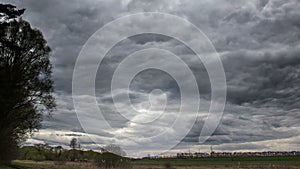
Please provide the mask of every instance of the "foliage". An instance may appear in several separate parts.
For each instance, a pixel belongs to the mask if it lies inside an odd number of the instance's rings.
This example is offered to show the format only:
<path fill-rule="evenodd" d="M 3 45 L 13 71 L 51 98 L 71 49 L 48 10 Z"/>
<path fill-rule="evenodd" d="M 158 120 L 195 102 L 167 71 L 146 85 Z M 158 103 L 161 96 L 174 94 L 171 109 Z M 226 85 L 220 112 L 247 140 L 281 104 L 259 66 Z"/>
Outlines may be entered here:
<path fill-rule="evenodd" d="M 20 150 L 20 155 L 18 159 L 21 160 L 28 160 L 39 161 L 43 160 L 59 162 L 60 164 L 67 161 L 72 161 L 91 162 L 101 168 L 123 168 L 121 169 L 132 168 L 130 159 L 123 157 L 108 152 L 98 153 L 100 152 L 95 152 L 91 150 L 85 151 L 75 149 L 71 149 L 69 150 L 65 149 L 60 146 L 56 147 L 51 147 L 47 145 L 38 144 L 34 146 L 23 146 Z M 75 158 L 74 160 L 74 156 L 75 154 Z"/>
<path fill-rule="evenodd" d="M 16 18 L 20 16 L 24 13 L 25 9 L 19 9 L 21 10 L 15 9 L 17 8 L 13 5 L 9 4 L 0 4 L 0 18 L 4 20 L 12 19 Z"/>
<path fill-rule="evenodd" d="M 107 145 L 104 149 L 109 152 L 113 153 L 120 156 L 126 156 L 126 152 L 122 150 L 120 146 L 113 144 L 109 144 L 111 145 Z"/>
<path fill-rule="evenodd" d="M 80 144 L 79 144 L 77 139 L 76 138 L 72 138 L 70 142 L 70 146 L 69 144 L 70 148 L 74 149 L 79 148 L 80 148 Z"/>
<path fill-rule="evenodd" d="M 39 30 L 31 28 L 30 24 L 19 17 L 24 13 L 24 9 L 18 10 L 15 6 L 8 4 L 0 4 L 0 106 L 0 134 L 2 138 L 0 141 L 0 163 L 8 163 L 17 156 L 17 152 L 19 143 L 24 140 L 33 132 L 40 127 L 40 123 L 42 119 L 42 113 L 46 111 L 50 112 L 55 106 L 54 99 L 51 94 L 53 90 L 52 86 L 53 82 L 51 78 L 51 64 L 49 60 L 51 50 L 44 39 L 42 34 Z"/>
<path fill-rule="evenodd" d="M 100 155 L 99 155 L 96 161 L 96 165 L 101 168 L 106 169 L 114 168 L 127 169 L 132 168 L 131 162 L 130 159 L 129 159 L 119 156 L 118 155 L 107 152 L 108 153 L 104 153 Z"/>

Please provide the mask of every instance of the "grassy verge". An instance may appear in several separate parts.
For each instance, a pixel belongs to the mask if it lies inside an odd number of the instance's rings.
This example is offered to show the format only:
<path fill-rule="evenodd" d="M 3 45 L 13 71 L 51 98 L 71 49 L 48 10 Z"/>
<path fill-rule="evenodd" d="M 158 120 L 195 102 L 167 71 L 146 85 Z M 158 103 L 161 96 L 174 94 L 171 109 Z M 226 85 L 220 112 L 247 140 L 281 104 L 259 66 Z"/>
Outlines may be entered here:
<path fill-rule="evenodd" d="M 300 166 L 300 156 L 287 156 L 285 157 L 237 157 L 229 158 L 231 157 L 221 158 L 208 158 L 180 159 L 174 158 L 176 159 L 156 159 L 146 160 L 148 159 L 134 161 L 134 164 L 153 165 L 163 165 L 167 163 L 170 163 L 175 166 L 208 166 L 212 165 L 225 166 L 248 165 L 270 165 L 296 166 Z"/>
<path fill-rule="evenodd" d="M 52 161 L 41 161 L 37 162 L 28 160 L 16 160 L 12 162 L 12 166 L 15 166 L 15 168 L 26 169 L 97 169 L 97 167 L 93 164 L 90 162 L 64 162 L 58 161 L 60 162 Z M 0 169 L 2 169 L 1 167 Z M 3 169 L 5 169 L 4 167 Z"/>

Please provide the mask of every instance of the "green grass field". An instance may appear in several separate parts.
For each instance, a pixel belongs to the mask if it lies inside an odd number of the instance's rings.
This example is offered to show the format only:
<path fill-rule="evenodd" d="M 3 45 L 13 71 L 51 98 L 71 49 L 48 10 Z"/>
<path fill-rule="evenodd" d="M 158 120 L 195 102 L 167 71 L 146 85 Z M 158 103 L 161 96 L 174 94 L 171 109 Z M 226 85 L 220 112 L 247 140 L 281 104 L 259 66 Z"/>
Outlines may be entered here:
<path fill-rule="evenodd" d="M 292 165 L 299 166 L 300 168 L 300 156 L 285 156 L 283 157 L 235 157 L 231 158 L 227 157 L 221 158 L 199 158 L 179 159 L 167 159 L 139 160 L 138 160 L 133 163 L 140 164 L 164 164 L 169 162 L 170 163 L 177 166 L 195 166 L 216 165 L 231 165 L 240 162 L 240 164 L 248 165 L 257 164 L 266 164 L 285 165 Z"/>

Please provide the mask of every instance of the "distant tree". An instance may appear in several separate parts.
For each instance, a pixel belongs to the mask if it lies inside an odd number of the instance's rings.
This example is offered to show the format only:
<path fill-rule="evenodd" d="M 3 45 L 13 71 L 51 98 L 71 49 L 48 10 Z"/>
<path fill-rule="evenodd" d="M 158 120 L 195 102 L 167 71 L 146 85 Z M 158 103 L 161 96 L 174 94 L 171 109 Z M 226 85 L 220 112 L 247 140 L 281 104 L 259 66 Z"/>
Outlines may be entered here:
<path fill-rule="evenodd" d="M 78 148 L 78 144 L 79 145 L 76 138 L 72 138 L 70 142 L 70 145 L 69 146 L 73 149 L 74 149 Z"/>
<path fill-rule="evenodd" d="M 75 161 L 78 157 L 79 155 L 77 150 L 75 149 L 78 148 L 79 148 L 79 144 L 77 139 L 76 138 L 72 138 L 70 142 L 70 145 L 69 145 L 72 149 L 71 151 L 70 149 L 71 155 L 70 157 L 71 161 Z"/>
<path fill-rule="evenodd" d="M 51 76 L 51 64 L 49 60 L 51 50 L 44 39 L 42 34 L 39 30 L 31 28 L 30 24 L 20 17 L 24 12 L 24 9 L 18 10 L 15 6 L 8 4 L 0 4 L 0 133 L 1 137 L 0 142 L 0 164 L 7 163 L 16 157 L 19 143 L 23 141 L 31 134 L 39 128 L 43 112 L 51 112 L 55 106 L 54 99 L 51 94 L 53 90 L 53 82 Z"/>

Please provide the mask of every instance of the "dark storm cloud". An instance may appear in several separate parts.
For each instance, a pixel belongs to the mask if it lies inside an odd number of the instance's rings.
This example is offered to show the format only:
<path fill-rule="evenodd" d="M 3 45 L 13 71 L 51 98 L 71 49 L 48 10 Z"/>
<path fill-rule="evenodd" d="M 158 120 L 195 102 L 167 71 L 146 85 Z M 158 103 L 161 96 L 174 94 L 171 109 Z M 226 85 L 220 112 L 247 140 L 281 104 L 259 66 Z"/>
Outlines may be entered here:
<path fill-rule="evenodd" d="M 223 29 L 218 29 L 223 36 L 214 39 L 216 47 L 220 52 L 227 78 L 228 88 L 227 104 L 222 122 L 214 134 L 206 143 L 209 144 L 219 144 L 229 142 L 234 142 L 241 143 L 251 141 L 271 140 L 281 138 L 289 138 L 295 135 L 299 135 L 299 129 L 293 129 L 288 127 L 295 126 L 299 120 L 299 59 L 300 53 L 298 41 L 299 41 L 299 10 L 299 2 L 295 1 L 266 1 L 262 3 L 249 3 L 231 12 L 218 24 Z M 194 128 L 186 138 L 186 141 L 196 142 L 200 132 L 199 128 Z M 232 30 L 222 34 L 224 30 L 228 30 L 229 27 Z M 220 130 L 227 131 L 219 134 Z"/>
<path fill-rule="evenodd" d="M 299 59 L 300 53 L 298 41 L 299 41 L 299 28 L 298 24 L 300 13 L 298 10 L 299 4 L 295 1 L 279 2 L 281 1 L 270 1 L 267 3 L 263 3 L 263 8 L 256 8 L 252 13 L 252 17 L 256 19 L 246 28 L 241 27 L 243 30 L 241 36 L 246 36 L 247 41 L 251 41 L 255 44 L 260 45 L 249 46 L 245 45 L 236 38 L 231 39 L 228 43 L 233 44 L 239 43 L 243 48 L 234 49 L 223 53 L 223 61 L 228 80 L 228 100 L 234 103 L 239 104 L 248 103 L 257 106 L 275 106 L 291 109 L 299 108 L 298 101 L 299 96 L 297 84 L 299 83 Z"/>
<path fill-rule="evenodd" d="M 299 55 L 300 57 L 299 46 L 295 47 L 287 47 L 287 49 L 279 50 L 274 49 L 271 51 L 259 51 L 261 52 L 248 51 L 232 52 L 226 55 L 223 63 L 227 71 L 228 83 L 228 101 L 237 104 L 249 103 L 257 106 L 264 105 L 283 107 L 289 109 L 299 108 L 298 103 L 299 93 L 297 89 L 299 82 Z M 239 69 L 238 73 L 233 71 Z"/>
<path fill-rule="evenodd" d="M 106 93 L 104 92 L 110 91 L 110 83 L 115 69 L 118 67 L 119 63 L 129 55 L 137 51 L 149 48 L 156 48 L 165 49 L 180 57 L 183 61 L 187 63 L 194 74 L 198 84 L 201 97 L 208 98 L 210 97 L 210 85 L 207 72 L 203 65 L 201 61 L 194 53 L 190 48 L 183 44 L 179 41 L 173 38 L 162 35 L 147 34 L 143 34 L 134 36 L 122 41 L 112 48 L 108 53 L 101 63 L 98 70 L 96 81 L 97 90 L 101 93 Z M 133 80 L 130 86 L 130 90 L 143 91 L 144 93 L 148 93 L 156 88 L 166 91 L 170 92 L 170 97 L 175 97 L 180 98 L 180 95 L 178 86 L 174 80 L 168 72 L 164 72 L 159 70 L 145 70 L 147 71 L 140 72 Z"/>
<path fill-rule="evenodd" d="M 210 38 L 221 57 L 227 78 L 227 103 L 222 121 L 214 134 L 205 144 L 220 145 L 219 150 L 236 150 L 240 147 L 253 150 L 257 149 L 278 148 L 267 141 L 285 139 L 285 143 L 299 144 L 293 136 L 299 136 L 300 132 L 299 126 L 300 118 L 299 110 L 300 94 L 299 84 L 300 66 L 300 3 L 296 0 L 273 0 L 233 1 L 229 0 L 223 1 L 147 1 L 88 1 L 82 2 L 78 0 L 68 1 L 38 1 L 29 0 L 25 1 L 11 1 L 21 8 L 27 8 L 24 16 L 33 26 L 41 30 L 53 50 L 52 62 L 54 67 L 53 72 L 58 109 L 50 117 L 45 117 L 43 124 L 43 131 L 34 139 L 52 143 L 56 142 L 47 135 L 49 129 L 83 132 L 74 110 L 71 95 L 72 75 L 75 62 L 81 47 L 93 33 L 106 23 L 120 16 L 136 12 L 149 11 L 155 11 L 171 13 L 186 18 L 201 29 Z M 209 102 L 210 96 L 210 84 L 207 73 L 203 65 L 190 49 L 181 43 L 170 37 L 145 34 L 128 38 L 118 44 L 111 50 L 103 61 L 98 71 L 96 82 L 98 100 L 108 117 L 115 127 L 125 128 L 130 124 L 114 110 L 112 99 L 106 96 L 110 89 L 111 77 L 119 62 L 133 52 L 151 47 L 155 47 L 169 50 L 176 54 L 190 66 L 197 78 L 199 90 L 204 103 Z M 159 76 L 162 72 L 146 71 L 135 78 L 131 86 L 132 100 L 135 105 L 148 103 L 146 93 L 156 88 L 164 89 L 172 103 L 168 110 L 177 110 L 176 104 L 180 98 L 178 87 L 168 75 Z M 183 141 L 196 144 L 205 118 L 201 116 Z M 57 143 L 62 142 L 66 143 L 69 137 L 63 137 L 61 141 L 57 135 Z M 145 133 L 154 129 L 146 129 L 137 127 L 133 131 L 143 129 Z M 107 139 L 114 136 L 107 133 L 102 139 Z M 266 147 L 257 144 L 266 140 Z M 87 145 L 92 142 L 86 140 Z"/>
<path fill-rule="evenodd" d="M 102 26 L 116 17 L 123 9 L 122 5 L 117 1 L 111 1 L 107 2 L 99 1 L 86 1 L 85 3 L 81 3 L 81 1 L 75 0 L 71 3 L 67 1 L 53 0 L 55 1 L 41 1 L 30 0 L 26 1 L 12 1 L 20 8 L 27 8 L 23 18 L 29 20 L 33 27 L 41 29 L 53 51 L 53 55 L 52 59 L 54 67 L 54 72 L 55 89 L 59 91 L 71 92 L 71 81 L 74 65 L 79 52 L 82 46 L 93 33 Z"/>

